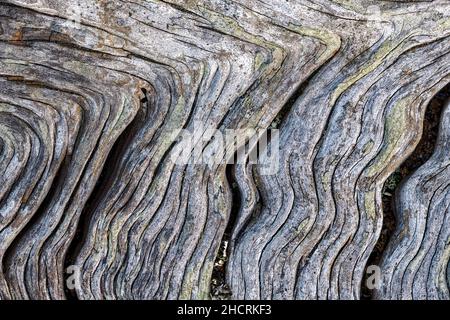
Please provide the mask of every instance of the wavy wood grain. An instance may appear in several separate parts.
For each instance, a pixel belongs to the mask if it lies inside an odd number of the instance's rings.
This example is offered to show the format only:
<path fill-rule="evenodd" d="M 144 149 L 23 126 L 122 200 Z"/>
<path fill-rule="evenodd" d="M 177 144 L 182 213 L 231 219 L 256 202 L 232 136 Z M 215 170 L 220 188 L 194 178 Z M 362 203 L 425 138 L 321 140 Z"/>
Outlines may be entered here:
<path fill-rule="evenodd" d="M 224 234 L 228 241 L 226 280 L 235 299 L 360 299 L 367 262 L 377 243 L 383 223 L 382 192 L 386 179 L 410 156 L 421 138 L 425 111 L 431 99 L 450 82 L 450 2 L 301 0 L 115 1 L 84 0 L 4 0 L 0 5 L 0 299 L 65 299 L 72 295 L 80 299 L 210 299 L 213 268 Z M 399 185 L 396 195 L 396 229 L 381 259 L 381 286 L 374 291 L 373 299 L 448 299 L 450 144 L 450 109 L 444 108 L 436 147 L 430 159 Z M 194 163 L 194 153 L 184 166 L 173 161 L 184 151 L 177 129 L 198 130 L 198 124 L 224 132 L 230 129 L 279 129 L 279 171 L 268 175 L 259 164 L 230 164 L 227 158 L 208 166 Z M 74 292 L 68 291 L 66 269 L 70 264 L 80 268 L 80 278 Z M 238 147 L 246 144 L 241 138 Z"/>

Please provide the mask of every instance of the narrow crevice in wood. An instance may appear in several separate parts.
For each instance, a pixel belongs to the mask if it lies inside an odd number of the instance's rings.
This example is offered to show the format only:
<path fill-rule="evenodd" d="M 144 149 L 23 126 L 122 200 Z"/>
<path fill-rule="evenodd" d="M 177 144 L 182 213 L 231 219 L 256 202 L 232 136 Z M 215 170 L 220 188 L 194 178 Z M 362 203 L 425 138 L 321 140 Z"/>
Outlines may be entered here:
<path fill-rule="evenodd" d="M 304 93 L 309 84 L 313 83 L 313 79 L 326 67 L 326 63 L 310 74 L 304 82 L 302 82 L 285 104 L 283 106 L 274 119 L 269 127 L 271 129 L 279 129 L 280 125 L 286 122 L 288 116 L 290 115 L 294 105 Z"/>
<path fill-rule="evenodd" d="M 228 246 L 234 226 L 242 204 L 241 194 L 237 184 L 234 171 L 235 169 L 235 165 L 230 164 L 226 166 L 226 175 L 232 196 L 232 205 L 229 218 L 214 264 L 211 280 L 211 295 L 212 299 L 217 299 L 222 300 L 230 298 L 232 293 L 230 288 L 226 281 L 226 269 L 228 258 L 230 252 Z"/>
<path fill-rule="evenodd" d="M 148 103 L 147 90 L 142 88 L 143 97 L 141 100 L 141 107 L 136 117 L 122 133 L 114 144 L 106 160 L 101 173 L 93 191 L 90 196 L 84 208 L 73 239 L 69 247 L 64 261 L 65 283 L 71 274 L 65 273 L 68 267 L 75 264 L 76 259 L 85 241 L 88 234 L 90 220 L 100 201 L 110 189 L 114 181 L 115 176 L 120 168 L 119 163 L 123 159 L 132 138 L 140 128 L 141 124 L 147 113 Z M 79 300 L 76 290 L 69 290 L 65 284 L 64 289 L 68 300 Z"/>
<path fill-rule="evenodd" d="M 232 290 L 226 282 L 226 277 L 227 263 L 230 252 L 230 248 L 229 244 L 239 211 L 242 205 L 242 196 L 234 173 L 235 165 L 227 165 L 226 170 L 226 175 L 232 194 L 232 206 L 230 215 L 214 264 L 211 280 L 211 295 L 213 299 L 227 299 L 231 298 Z M 273 120 L 267 133 L 267 141 L 270 145 L 271 137 L 270 129 L 279 129 L 280 125 L 285 122 L 287 117 L 290 113 L 295 103 L 299 99 L 310 82 L 322 68 L 322 66 L 312 73 L 296 90 L 284 105 Z"/>
<path fill-rule="evenodd" d="M 448 84 L 436 94 L 427 106 L 424 119 L 422 136 L 416 148 L 406 160 L 389 176 L 384 185 L 382 195 L 383 223 L 381 232 L 377 243 L 367 262 L 366 268 L 372 265 L 379 265 L 383 253 L 396 227 L 395 214 L 396 216 L 395 196 L 396 192 L 405 180 L 431 157 L 435 148 L 438 136 L 440 119 L 445 106 L 446 102 L 450 97 L 450 84 Z M 367 289 L 366 282 L 368 275 L 365 271 L 362 283 L 362 299 L 372 299 L 372 290 Z"/>

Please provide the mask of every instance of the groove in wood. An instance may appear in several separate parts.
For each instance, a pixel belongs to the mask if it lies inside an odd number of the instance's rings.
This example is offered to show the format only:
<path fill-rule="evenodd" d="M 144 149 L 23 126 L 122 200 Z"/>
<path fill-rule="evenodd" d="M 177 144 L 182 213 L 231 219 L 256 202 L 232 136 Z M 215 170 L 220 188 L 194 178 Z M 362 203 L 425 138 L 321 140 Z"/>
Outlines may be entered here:
<path fill-rule="evenodd" d="M 211 291 L 216 263 L 222 264 L 221 284 L 234 299 L 360 299 L 368 260 L 379 238 L 383 223 L 382 194 L 386 180 L 412 153 L 421 139 L 426 109 L 432 98 L 450 82 L 450 1 L 232 0 L 183 1 L 179 0 L 73 0 L 3 0 L 0 5 L 0 299 L 205 299 L 218 296 Z M 436 145 L 431 157 L 401 183 L 395 194 L 395 229 L 379 262 L 380 280 L 370 295 L 376 299 L 449 299 L 450 132 L 450 110 L 447 104 L 442 113 Z M 209 151 L 219 142 L 206 134 L 210 128 L 223 135 L 228 130 L 278 130 L 279 140 L 272 135 L 268 145 L 277 155 L 276 172 L 268 172 L 262 164 L 267 156 L 260 155 L 257 164 L 250 163 L 249 154 L 240 163 L 231 163 L 227 155 L 209 165 L 196 163 L 196 155 L 182 143 L 181 132 L 194 133 L 194 142 Z M 225 140 L 224 148 L 232 153 L 250 143 L 238 134 L 237 145 Z M 177 163 L 184 151 L 189 155 L 187 163 Z"/>

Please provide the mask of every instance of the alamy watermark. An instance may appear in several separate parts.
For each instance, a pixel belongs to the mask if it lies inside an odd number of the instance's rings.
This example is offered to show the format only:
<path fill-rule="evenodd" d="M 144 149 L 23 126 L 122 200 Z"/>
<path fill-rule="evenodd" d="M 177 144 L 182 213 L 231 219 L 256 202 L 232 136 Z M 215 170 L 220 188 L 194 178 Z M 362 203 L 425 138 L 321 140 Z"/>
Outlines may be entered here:
<path fill-rule="evenodd" d="M 72 290 L 81 290 L 81 269 L 79 266 L 75 265 L 69 265 L 65 270 L 67 277 L 65 282 L 67 289 Z"/>
<path fill-rule="evenodd" d="M 183 129 L 175 130 L 172 134 L 176 139 L 176 145 L 170 159 L 174 164 L 181 165 L 191 164 L 198 165 L 205 165 L 212 168 L 216 165 L 223 164 L 250 164 L 258 166 L 261 175 L 271 175 L 277 173 L 279 168 L 279 129 L 255 129 L 251 128 L 239 129 L 226 129 L 222 131 L 214 128 L 205 126 L 200 122 L 195 122 L 192 130 Z"/>
<path fill-rule="evenodd" d="M 375 265 L 370 265 L 369 267 L 368 265 L 366 272 L 368 276 L 367 277 L 365 285 L 369 290 L 380 289 L 381 287 L 381 269 L 379 266 Z"/>

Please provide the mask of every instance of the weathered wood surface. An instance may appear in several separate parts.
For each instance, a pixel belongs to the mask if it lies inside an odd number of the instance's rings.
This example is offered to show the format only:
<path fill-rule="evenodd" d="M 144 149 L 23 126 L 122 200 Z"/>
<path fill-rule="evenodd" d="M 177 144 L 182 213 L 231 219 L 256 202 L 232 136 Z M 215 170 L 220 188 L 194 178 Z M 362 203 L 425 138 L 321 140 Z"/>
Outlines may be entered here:
<path fill-rule="evenodd" d="M 238 0 L 188 1 L 0 0 L 0 298 L 5 299 L 64 299 L 74 295 L 80 299 L 210 299 L 213 266 L 227 226 L 231 232 L 227 249 L 226 280 L 235 299 L 360 299 L 367 262 L 378 240 L 383 223 L 382 192 L 385 181 L 414 150 L 421 137 L 425 110 L 432 97 L 450 82 L 450 1 Z M 450 109 L 447 105 L 442 114 L 438 140 L 432 157 L 401 184 L 396 193 L 396 228 L 380 261 L 381 284 L 372 294 L 375 299 L 449 299 L 450 212 Z M 180 165 L 171 161 L 183 150 L 174 129 L 195 130 L 198 123 L 218 130 L 279 128 L 279 171 L 269 176 L 257 165 L 228 164 L 224 161 L 209 166 L 194 164 Z M 67 288 L 67 266 L 80 267 L 80 278 L 72 294 Z"/>

